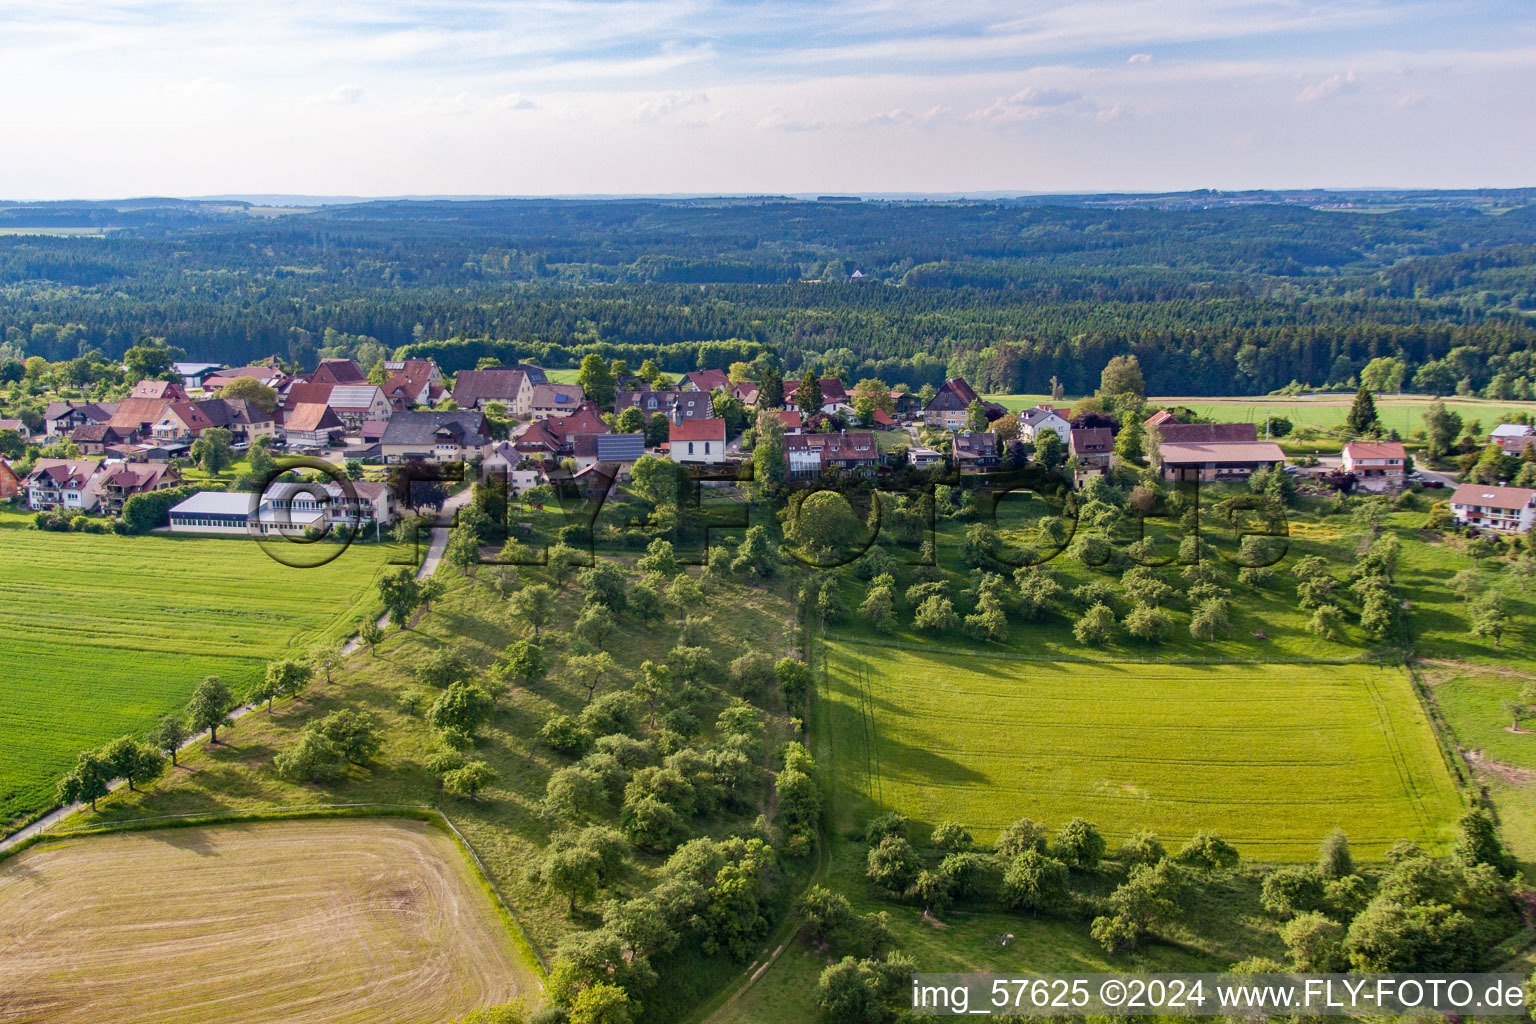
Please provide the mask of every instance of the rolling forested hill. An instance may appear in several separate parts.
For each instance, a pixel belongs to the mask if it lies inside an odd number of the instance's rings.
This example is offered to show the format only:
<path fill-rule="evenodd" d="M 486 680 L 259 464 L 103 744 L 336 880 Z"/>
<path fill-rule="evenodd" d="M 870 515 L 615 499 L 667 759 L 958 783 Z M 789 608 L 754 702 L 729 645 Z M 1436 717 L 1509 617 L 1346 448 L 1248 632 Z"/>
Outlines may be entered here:
<path fill-rule="evenodd" d="M 0 204 L 0 371 L 29 354 L 68 360 L 92 349 L 117 357 L 142 336 L 162 337 L 198 360 L 240 362 L 274 352 L 307 364 L 317 356 L 409 347 L 456 371 L 489 354 L 568 366 L 590 350 L 631 359 L 653 356 L 672 373 L 774 351 L 792 372 L 804 362 L 916 386 L 960 371 L 988 390 L 1039 392 L 1054 373 L 1069 391 L 1089 390 L 1110 355 L 1137 352 L 1154 393 L 1264 393 L 1288 384 L 1343 383 L 1377 356 L 1400 356 L 1436 390 L 1530 388 L 1536 379 L 1536 189 L 1481 193 L 1288 193 L 1043 197 L 991 202 L 817 202 L 786 199 L 387 201 L 306 209 L 259 207 L 232 201 Z"/>

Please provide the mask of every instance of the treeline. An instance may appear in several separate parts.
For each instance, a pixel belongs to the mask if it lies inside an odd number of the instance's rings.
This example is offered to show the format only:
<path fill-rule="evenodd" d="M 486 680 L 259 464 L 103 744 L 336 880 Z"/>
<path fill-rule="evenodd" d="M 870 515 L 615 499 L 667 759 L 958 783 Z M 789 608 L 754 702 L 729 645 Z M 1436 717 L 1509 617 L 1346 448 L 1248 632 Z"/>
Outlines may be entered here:
<path fill-rule="evenodd" d="M 1413 371 L 1463 348 L 1477 355 L 1468 386 L 1481 391 L 1501 370 L 1497 360 L 1534 348 L 1536 332 L 1515 310 L 1536 306 L 1536 220 L 1526 208 L 1493 218 L 1463 211 L 1416 211 L 1357 217 L 1280 205 L 1197 211 L 974 203 L 509 202 L 371 203 L 273 219 L 227 216 L 182 205 L 112 217 L 96 206 L 0 210 L 9 218 L 113 226 L 106 238 L 0 236 L 0 335 L 9 358 L 36 354 L 58 362 L 95 350 L 116 359 L 143 336 L 162 337 L 195 358 L 236 364 L 271 353 L 311 365 L 327 332 L 439 359 L 449 371 L 470 367 L 485 354 L 572 366 L 591 351 L 636 362 L 652 356 L 671 374 L 773 351 L 793 373 L 804 364 L 918 386 L 961 372 L 988 389 L 1039 392 L 1053 374 L 1071 391 L 1088 391 L 1104 362 L 1115 354 L 1137 353 L 1154 392 L 1262 393 L 1289 385 L 1344 384 L 1374 357 L 1402 357 Z"/>

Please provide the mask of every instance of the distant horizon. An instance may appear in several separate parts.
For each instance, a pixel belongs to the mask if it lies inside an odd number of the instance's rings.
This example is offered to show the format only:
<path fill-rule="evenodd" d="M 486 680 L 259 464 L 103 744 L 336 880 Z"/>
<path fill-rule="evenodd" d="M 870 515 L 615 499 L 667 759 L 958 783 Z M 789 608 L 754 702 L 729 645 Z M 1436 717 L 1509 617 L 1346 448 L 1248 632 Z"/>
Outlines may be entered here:
<path fill-rule="evenodd" d="M 400 201 L 444 202 L 529 201 L 662 201 L 722 199 L 732 200 L 775 199 L 806 201 L 832 197 L 868 200 L 1003 200 L 1011 198 L 1124 196 L 1129 197 L 1189 196 L 1204 193 L 1226 196 L 1266 193 L 1280 195 L 1319 193 L 1334 195 L 1386 193 L 1447 194 L 1485 194 L 1536 190 L 1536 181 L 1526 185 L 1496 186 L 1303 185 L 1276 187 L 1231 187 L 1197 186 L 1169 189 L 1108 188 L 1096 189 L 1009 189 L 860 191 L 855 190 L 791 191 L 787 190 L 545 193 L 442 193 L 350 194 L 346 193 L 222 192 L 199 194 L 144 193 L 135 195 L 24 197 L 0 196 L 0 204 L 175 202 L 217 203 L 237 202 L 260 206 L 286 205 L 318 206 Z"/>

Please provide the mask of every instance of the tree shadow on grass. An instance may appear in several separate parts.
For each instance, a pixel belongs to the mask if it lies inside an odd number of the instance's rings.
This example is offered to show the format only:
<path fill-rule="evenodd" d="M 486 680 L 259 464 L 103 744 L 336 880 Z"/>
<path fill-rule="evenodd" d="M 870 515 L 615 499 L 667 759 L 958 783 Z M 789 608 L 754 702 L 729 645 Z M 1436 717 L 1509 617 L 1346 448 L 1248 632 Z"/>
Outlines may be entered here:
<path fill-rule="evenodd" d="M 178 828 L 173 827 L 148 830 L 140 834 L 145 838 L 177 849 L 208 857 L 217 856 L 217 852 L 205 828 L 198 827 Z"/>

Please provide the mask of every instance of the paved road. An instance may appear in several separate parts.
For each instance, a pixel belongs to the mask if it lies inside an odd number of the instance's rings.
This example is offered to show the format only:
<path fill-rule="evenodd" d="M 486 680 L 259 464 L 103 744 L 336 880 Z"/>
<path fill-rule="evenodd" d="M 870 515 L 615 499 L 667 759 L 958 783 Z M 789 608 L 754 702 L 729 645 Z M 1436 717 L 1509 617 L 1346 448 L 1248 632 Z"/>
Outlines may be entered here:
<path fill-rule="evenodd" d="M 0 853 L 11 848 L 48 829 L 88 806 L 84 803 L 76 803 L 56 810 L 35 822 L 0 840 Z M 440 563 L 448 541 L 449 529 L 444 525 L 433 529 L 430 544 L 417 574 L 418 580 L 431 576 Z M 469 501 L 472 495 L 472 488 L 468 488 L 447 498 L 438 520 L 451 523 L 453 513 Z M 204 731 L 189 739 L 178 749 L 178 753 L 207 740 L 209 733 Z M 255 705 L 245 705 L 232 710 L 230 719 L 239 719 L 255 710 Z M 343 646 L 343 655 L 351 654 L 359 648 L 359 640 L 354 636 Z M 109 785 L 109 790 L 115 790 L 125 784 L 121 779 Z M 377 621 L 381 629 L 387 625 L 387 615 Z"/>
<path fill-rule="evenodd" d="M 417 579 L 424 579 L 432 575 L 440 564 L 448 542 L 450 530 L 447 526 L 439 526 L 432 529 L 430 542 L 425 556 L 417 572 Z M 442 522 L 451 524 L 454 513 L 468 503 L 472 496 L 473 488 L 467 488 L 447 498 L 437 519 Z M 360 637 L 352 637 L 343 647 L 343 656 L 349 655 L 361 647 Z M 376 624 L 381 630 L 388 626 L 388 613 L 380 616 Z"/>

